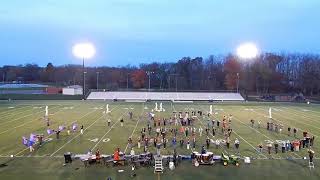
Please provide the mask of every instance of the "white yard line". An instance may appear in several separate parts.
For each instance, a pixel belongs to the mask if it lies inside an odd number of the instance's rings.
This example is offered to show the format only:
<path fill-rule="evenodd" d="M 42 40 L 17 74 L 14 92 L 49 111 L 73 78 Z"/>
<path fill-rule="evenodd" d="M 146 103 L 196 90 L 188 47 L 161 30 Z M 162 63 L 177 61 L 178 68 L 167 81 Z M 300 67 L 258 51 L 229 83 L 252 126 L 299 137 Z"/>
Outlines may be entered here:
<path fill-rule="evenodd" d="M 51 158 L 53 156 L 64 147 L 74 140 L 76 138 L 80 136 L 81 135 L 79 132 L 79 134 L 75 136 L 71 139 L 65 143 L 57 150 L 50 155 Z M 99 120 L 104 117 L 103 115 L 101 116 L 92 123 L 86 128 L 85 128 L 83 132 L 84 132 L 92 126 Z M 119 106 L 119 105 L 114 108 L 112 110 Z"/>
<path fill-rule="evenodd" d="M 248 125 L 242 121 L 238 118 L 235 118 L 237 117 L 233 115 L 233 118 L 247 127 L 251 128 L 253 130 L 262 135 L 268 139 L 274 141 L 275 141 L 275 140 L 266 135 L 254 128 Z M 294 154 L 300 157 L 301 159 L 302 157 L 301 156 L 295 153 Z M 227 114 L 224 109 L 223 112 L 225 112 Z"/>
<path fill-rule="evenodd" d="M 176 111 L 176 110 L 174 105 L 171 101 L 171 104 L 173 111 L 177 112 Z"/>
<path fill-rule="evenodd" d="M 305 112 L 300 109 L 305 109 L 309 111 L 307 112 L 319 113 L 320 115 L 320 112 L 316 111 L 314 111 L 307 108 L 309 107 L 298 107 L 300 108 L 296 107 L 290 106 L 293 108 L 291 109 L 296 109 L 296 111 L 297 111 L 301 112 L 299 111 Z M 314 116 L 319 117 L 320 117 L 320 116 L 319 116 L 315 114 L 313 114 Z M 315 105 L 317 104 L 312 104 Z"/>
<path fill-rule="evenodd" d="M 79 120 L 84 118 L 85 117 L 90 114 L 98 110 L 93 110 L 89 112 L 79 118 Z M 15 154 L 15 156 L 16 156 L 29 149 L 30 148 L 26 148 L 22 150 Z M 70 123 L 69 124 L 68 126 L 72 125 L 73 123 L 79 121 L 77 120 L 78 121 L 74 121 Z M 53 134 L 51 134 L 46 137 L 44 139 L 51 137 Z"/>
<path fill-rule="evenodd" d="M 300 111 L 296 111 L 295 109 L 286 107 L 282 107 L 289 110 L 290 111 L 289 113 L 299 117 L 302 118 L 304 118 L 304 120 L 308 120 L 310 122 L 316 123 L 320 123 L 320 121 L 314 119 L 314 118 L 306 116 L 306 115 L 303 114 L 306 112 Z M 296 113 L 298 112 L 302 114 L 300 114 Z M 309 114 L 307 115 L 311 115 L 313 114 Z M 320 116 L 318 117 L 317 115 L 317 118 L 319 118 Z"/>
<path fill-rule="evenodd" d="M 241 136 L 233 129 L 232 132 L 235 132 L 233 133 L 245 142 L 250 146 L 257 152 L 259 152 L 257 148 L 255 147 Z M 262 153 L 258 153 L 257 155 L 259 156 L 260 155 L 264 156 L 266 158 L 268 157 Z M 200 109 L 205 110 L 203 108 Z M 225 112 L 224 109 L 223 111 Z M 201 120 L 200 121 L 202 124 Z M 213 136 L 212 133 L 211 135 Z"/>
<path fill-rule="evenodd" d="M 30 114 L 28 114 L 26 115 L 12 120 L 3 122 L 1 123 L 0 124 L 1 125 L 16 121 L 25 117 L 26 117 L 36 114 L 40 113 L 45 111 L 46 110 L 42 110 L 35 113 L 33 112 Z M 31 111 L 29 110 L 25 110 L 25 111 L 15 114 L 13 114 L 14 116 L 17 115 L 24 113 L 28 111 Z M 11 116 L 5 116 L 7 117 L 1 117 L 3 118 L 7 118 Z M 32 108 L 31 110 L 33 110 Z"/>
<path fill-rule="evenodd" d="M 20 114 L 25 113 L 29 111 L 33 111 L 35 106 L 29 106 L 30 107 L 32 108 L 30 109 L 22 110 L 21 112 L 21 109 L 25 108 L 25 107 L 19 109 L 17 110 L 16 108 L 17 112 L 12 113 L 14 112 L 12 112 L 3 116 L 4 118 L 8 118 L 12 116 L 15 116 Z M 42 110 L 44 109 L 39 109 Z M 27 105 L 26 108 L 27 106 L 28 107 Z"/>
<path fill-rule="evenodd" d="M 320 128 L 310 124 L 295 120 L 296 119 L 289 118 L 276 112 L 272 112 L 272 114 L 275 114 L 285 119 L 294 121 L 295 122 L 309 126 L 317 129 L 320 130 Z"/>
<path fill-rule="evenodd" d="M 1 132 L 0 133 L 1 136 L 3 134 L 14 129 L 16 129 L 30 123 L 35 121 L 39 119 L 33 119 L 35 120 L 28 121 L 19 125 L 20 126 L 16 126 L 14 127 Z M 63 110 L 64 109 L 61 109 L 57 111 L 53 114 L 55 114 Z M 36 114 L 40 113 L 38 112 L 39 113 L 34 113 Z"/>
<path fill-rule="evenodd" d="M 30 106 L 24 106 L 22 107 L 10 109 L 6 111 L 0 113 L 0 116 L 8 116 L 13 115 L 11 113 L 15 111 L 21 111 L 21 109 L 29 107 Z"/>
<path fill-rule="evenodd" d="M 142 113 L 140 115 L 140 117 L 139 117 L 134 129 L 133 130 L 130 136 L 129 137 L 129 138 L 132 137 L 135 132 L 136 128 L 137 128 L 138 124 L 143 117 L 144 109 L 144 104 L 143 102 L 142 109 Z M 124 155 L 125 154 L 129 144 L 128 142 L 124 151 Z"/>
<path fill-rule="evenodd" d="M 259 152 L 259 153 L 258 154 L 258 156 L 261 155 L 265 157 L 266 159 L 267 157 L 265 154 L 261 153 L 260 153 L 256 147 L 255 147 L 246 140 L 241 136 L 233 130 L 233 132 L 245 142 L 253 148 L 256 152 Z"/>
<path fill-rule="evenodd" d="M 114 123 L 111 127 L 99 140 L 90 150 L 93 151 L 94 151 L 94 150 L 103 139 L 113 128 L 116 124 L 118 124 L 119 121 L 120 123 L 121 118 L 129 111 L 126 111 L 123 113 L 122 114 L 118 119 L 116 122 L 116 123 Z M 131 106 L 127 109 L 129 110 Z"/>
<path fill-rule="evenodd" d="M 245 126 L 248 127 L 253 130 L 267 138 L 267 139 L 272 140 L 274 139 L 272 139 L 266 135 L 262 133 L 256 129 L 248 125 L 235 116 L 233 114 L 233 119 L 237 120 L 239 122 Z M 227 114 L 229 113 L 225 112 L 226 111 L 225 110 L 222 111 L 224 112 Z"/>
<path fill-rule="evenodd" d="M 190 147 L 190 150 L 192 154 L 193 152 L 193 148 Z M 182 124 L 179 119 L 179 123 L 181 127 L 182 125 Z M 174 109 L 175 111 L 175 108 L 173 104 L 172 104 Z M 188 105 L 187 108 L 188 109 L 190 109 Z M 181 135 L 184 136 L 184 134 Z M 212 133 L 211 135 L 213 136 Z M 191 142 L 190 145 L 191 147 Z M 176 113 L 178 113 L 177 111 Z M 185 111 L 185 110 L 184 109 L 184 111 Z M 178 118 L 178 117 L 177 116 L 177 118 Z M 211 133 L 211 132 L 210 131 L 210 133 Z"/>
<path fill-rule="evenodd" d="M 0 158 L 50 158 L 50 157 L 48 156 L 44 155 L 40 156 L 39 155 L 27 156 L 13 156 L 15 157 L 8 156 L 0 155 Z M 51 158 L 62 158 L 65 156 L 54 156 L 52 157 Z"/>
<path fill-rule="evenodd" d="M 277 121 L 290 127 L 292 127 L 292 126 L 288 124 L 273 117 L 272 119 Z M 256 114 L 261 114 L 262 116 L 267 117 L 268 115 L 267 114 L 263 114 L 257 111 L 254 110 L 252 111 L 258 113 Z M 296 127 L 296 128 L 302 132 L 305 131 L 301 129 Z M 313 136 L 318 137 L 317 135 L 313 134 L 311 135 L 315 135 Z M 266 110 L 262 109 L 260 109 L 264 111 Z"/>
<path fill-rule="evenodd" d="M 71 139 L 65 143 L 58 149 L 49 156 L 51 157 L 55 155 L 55 154 L 71 142 L 76 138 L 80 136 L 82 134 L 78 133 L 79 134 L 75 136 Z M 101 116 L 92 123 L 86 128 L 85 128 L 83 132 L 84 132 L 93 125 L 99 120 L 104 117 L 103 115 Z"/>
<path fill-rule="evenodd" d="M 49 106 L 55 105 L 60 106 L 65 105 L 69 105 L 66 103 L 62 103 L 64 104 L 59 103 L 55 104 L 56 103 L 52 103 L 53 102 L 55 101 L 52 101 L 51 100 L 51 104 L 44 103 L 42 104 L 32 104 L 28 103 L 27 105 L 27 103 L 21 104 L 16 105 L 19 106 L 21 105 L 22 107 L 22 105 L 27 106 L 42 106 L 51 105 Z M 30 100 L 33 101 L 40 101 L 38 100 Z M 74 100 L 79 102 L 81 101 L 79 100 Z M 8 106 L 10 106 L 10 104 L 5 105 Z"/>

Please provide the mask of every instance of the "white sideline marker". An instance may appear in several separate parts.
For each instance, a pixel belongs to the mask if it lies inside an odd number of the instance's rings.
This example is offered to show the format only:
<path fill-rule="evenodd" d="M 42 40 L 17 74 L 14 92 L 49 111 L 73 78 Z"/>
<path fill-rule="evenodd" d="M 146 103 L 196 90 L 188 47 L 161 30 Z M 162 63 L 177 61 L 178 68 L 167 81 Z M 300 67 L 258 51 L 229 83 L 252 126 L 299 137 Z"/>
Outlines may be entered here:
<path fill-rule="evenodd" d="M 45 109 L 45 116 L 48 117 L 48 106 L 46 106 Z"/>
<path fill-rule="evenodd" d="M 272 119 L 272 110 L 270 106 L 269 111 L 269 118 Z"/>

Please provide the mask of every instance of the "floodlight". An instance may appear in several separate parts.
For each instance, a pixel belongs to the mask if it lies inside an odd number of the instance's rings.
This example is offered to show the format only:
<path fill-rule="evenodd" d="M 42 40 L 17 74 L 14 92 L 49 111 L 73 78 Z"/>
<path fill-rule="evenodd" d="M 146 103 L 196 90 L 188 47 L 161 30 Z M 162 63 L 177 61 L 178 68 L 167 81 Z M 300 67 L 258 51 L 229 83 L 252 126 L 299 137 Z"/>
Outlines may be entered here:
<path fill-rule="evenodd" d="M 241 45 L 237 48 L 237 53 L 238 57 L 242 58 L 243 59 L 250 59 L 255 58 L 258 54 L 258 50 L 255 44 L 251 43 L 245 43 Z"/>
<path fill-rule="evenodd" d="M 78 58 L 85 59 L 89 59 L 93 57 L 95 55 L 96 51 L 94 45 L 91 43 L 79 43 L 74 45 L 72 51 L 74 56 L 76 56 Z"/>

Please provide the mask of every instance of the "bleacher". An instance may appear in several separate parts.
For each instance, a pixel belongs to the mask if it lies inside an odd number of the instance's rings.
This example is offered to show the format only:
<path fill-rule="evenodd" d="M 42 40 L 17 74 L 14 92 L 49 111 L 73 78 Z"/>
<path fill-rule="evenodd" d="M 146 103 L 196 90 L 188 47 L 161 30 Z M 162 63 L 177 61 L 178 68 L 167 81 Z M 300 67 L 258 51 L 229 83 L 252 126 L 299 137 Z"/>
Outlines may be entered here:
<path fill-rule="evenodd" d="M 134 92 L 112 91 L 108 91 L 106 92 L 91 92 L 87 98 L 89 100 L 136 100 L 145 101 L 150 100 L 173 101 L 244 101 L 244 99 L 241 95 L 240 93 L 218 92 Z"/>

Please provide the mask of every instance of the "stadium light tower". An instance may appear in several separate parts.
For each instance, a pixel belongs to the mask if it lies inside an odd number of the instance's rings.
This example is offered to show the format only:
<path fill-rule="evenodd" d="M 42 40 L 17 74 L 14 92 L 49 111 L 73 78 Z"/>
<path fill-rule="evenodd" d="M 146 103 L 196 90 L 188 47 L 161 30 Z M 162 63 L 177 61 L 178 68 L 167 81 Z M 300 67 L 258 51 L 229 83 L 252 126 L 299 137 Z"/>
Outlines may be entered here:
<path fill-rule="evenodd" d="M 237 51 L 237 56 L 242 59 L 247 60 L 252 59 L 256 57 L 257 57 L 258 53 L 258 49 L 255 44 L 251 43 L 245 43 L 243 44 L 242 44 L 237 48 L 236 53 Z"/>
<path fill-rule="evenodd" d="M 244 43 L 239 46 L 236 50 L 237 55 L 241 60 L 248 61 L 253 59 L 257 57 L 259 52 L 258 49 L 254 43 L 247 42 L 249 43 Z M 240 79 L 239 72 L 237 74 L 237 94 L 239 91 L 239 83 Z"/>
<path fill-rule="evenodd" d="M 99 87 L 99 76 L 100 72 L 96 72 L 96 88 L 98 91 Z"/>
<path fill-rule="evenodd" d="M 150 91 L 151 81 L 151 74 L 152 74 L 156 73 L 152 71 L 147 71 L 146 74 L 148 75 L 149 79 L 149 84 L 148 91 Z"/>
<path fill-rule="evenodd" d="M 177 79 L 179 75 L 180 74 L 169 74 L 169 90 L 170 88 L 170 76 L 175 76 L 175 90 L 177 93 L 178 89 L 178 83 Z"/>
<path fill-rule="evenodd" d="M 91 43 L 78 43 L 73 46 L 72 51 L 74 56 L 80 59 L 82 59 L 83 63 L 83 95 L 83 99 L 85 99 L 85 65 L 85 59 L 89 59 L 93 57 L 95 55 L 96 51 L 94 45 Z"/>
<path fill-rule="evenodd" d="M 129 88 L 129 77 L 130 73 L 127 73 L 127 92 Z"/>
<path fill-rule="evenodd" d="M 237 73 L 237 93 L 239 93 L 239 77 L 240 79 L 239 73 Z"/>

